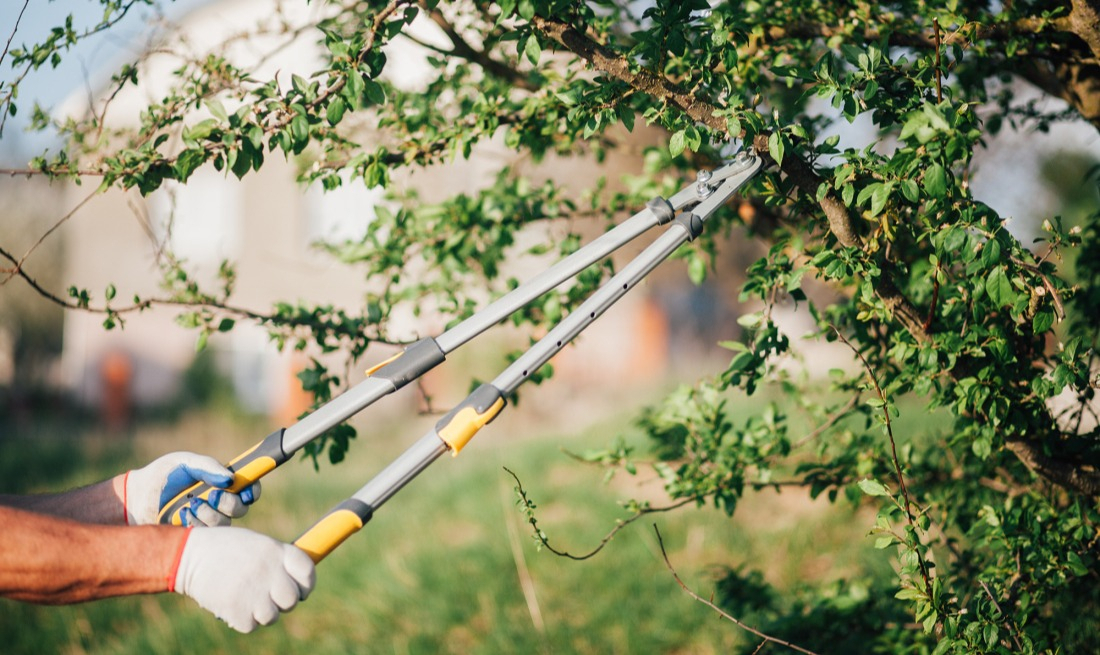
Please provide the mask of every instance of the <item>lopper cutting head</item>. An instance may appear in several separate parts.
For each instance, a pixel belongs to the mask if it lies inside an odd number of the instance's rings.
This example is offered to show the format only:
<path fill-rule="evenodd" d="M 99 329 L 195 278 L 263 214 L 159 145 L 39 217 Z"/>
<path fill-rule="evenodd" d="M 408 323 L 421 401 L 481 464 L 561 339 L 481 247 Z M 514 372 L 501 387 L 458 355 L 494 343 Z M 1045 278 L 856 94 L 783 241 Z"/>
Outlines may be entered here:
<path fill-rule="evenodd" d="M 670 198 L 669 202 L 675 212 L 690 211 L 704 221 L 707 218 L 727 202 L 734 193 L 758 172 L 762 165 L 762 160 L 751 151 L 743 150 L 727 163 L 712 171 L 698 171 L 696 182 L 686 186 Z"/>

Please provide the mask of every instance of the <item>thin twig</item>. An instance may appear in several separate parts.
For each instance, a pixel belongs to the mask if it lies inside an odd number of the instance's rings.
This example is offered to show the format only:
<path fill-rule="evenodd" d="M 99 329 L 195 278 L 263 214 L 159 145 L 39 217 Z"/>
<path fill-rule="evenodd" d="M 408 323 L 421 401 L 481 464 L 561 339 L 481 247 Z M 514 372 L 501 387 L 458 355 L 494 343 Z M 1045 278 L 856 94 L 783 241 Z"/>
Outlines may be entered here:
<path fill-rule="evenodd" d="M 1047 275 L 1040 270 L 1039 266 L 1029 264 L 1015 257 L 1011 257 L 1010 261 L 1019 266 L 1027 269 L 1040 277 L 1044 287 L 1050 295 L 1055 307 L 1057 316 L 1060 322 L 1065 319 L 1066 313 L 1059 293 Z"/>
<path fill-rule="evenodd" d="M 977 580 L 994 606 L 999 614 L 1007 618 L 1007 616 L 1001 606 L 993 595 L 987 584 L 982 580 Z M 1012 636 L 1017 650 L 1022 650 L 1022 645 L 1017 635 L 1018 629 L 1013 623 L 1012 625 L 1014 632 Z"/>
<path fill-rule="evenodd" d="M 582 561 L 593 557 L 605 547 L 615 536 L 620 531 L 643 516 L 649 514 L 666 512 L 674 510 L 699 500 L 699 497 L 689 497 L 681 500 L 671 505 L 659 507 L 644 507 L 638 510 L 628 518 L 620 520 L 616 526 L 605 535 L 594 549 L 583 555 L 577 555 L 554 548 L 539 529 L 537 521 L 532 512 L 528 511 L 528 521 L 532 527 L 535 536 L 542 545 L 553 554 L 577 561 Z M 518 485 L 516 489 L 521 501 L 529 511 L 531 504 L 521 482 L 516 474 L 506 467 L 502 468 L 511 475 Z"/>
<path fill-rule="evenodd" d="M 2 53 L 0 53 L 0 63 L 2 63 L 8 54 L 11 44 L 18 30 L 20 23 L 25 11 L 29 5 L 30 0 L 25 0 L 23 5 L 19 12 L 10 34 L 6 42 Z"/>
<path fill-rule="evenodd" d="M 860 399 L 860 394 L 856 393 L 845 405 L 832 415 L 821 425 L 803 437 L 791 446 L 792 449 L 796 449 L 814 440 L 823 433 L 829 429 L 846 416 L 858 403 Z"/>
<path fill-rule="evenodd" d="M 43 233 L 33 245 L 20 257 L 18 261 L 12 260 L 15 265 L 14 268 L 7 271 L 8 275 L 2 280 L 0 280 L 0 286 L 4 285 L 13 277 L 18 274 L 22 273 L 23 266 L 28 257 L 52 234 L 58 229 L 94 197 L 101 192 L 98 188 L 87 195 L 75 206 L 68 212 L 53 224 L 47 231 Z M 5 255 L 11 259 L 6 252 Z"/>
<path fill-rule="evenodd" d="M 739 627 L 768 642 L 777 644 L 807 655 L 819 655 L 815 652 L 789 642 L 764 633 L 757 629 L 749 626 L 726 612 L 711 601 L 702 597 L 688 587 L 681 579 L 671 563 L 658 528 L 654 523 L 654 528 L 662 556 L 667 567 L 678 585 L 691 597 L 709 607 L 723 617 Z M 760 651 L 758 647 L 756 652 Z"/>
<path fill-rule="evenodd" d="M 510 546 L 520 585 L 532 623 L 540 634 L 545 634 L 545 624 L 535 590 L 534 582 L 526 562 L 517 529 L 513 521 L 513 516 L 508 512 L 507 491 L 504 485 L 501 485 L 502 508 L 504 509 L 504 517 Z"/>
<path fill-rule="evenodd" d="M 941 29 L 937 19 L 933 17 L 934 37 L 934 49 L 935 47 L 934 59 L 936 97 L 937 105 L 942 102 L 942 91 L 941 48 L 942 44 L 941 35 Z"/>
<path fill-rule="evenodd" d="M 841 341 L 850 348 L 861 362 L 876 393 L 883 404 L 883 412 L 887 434 L 891 448 L 891 457 L 896 477 L 903 500 L 907 522 L 915 534 L 919 534 L 914 518 L 910 496 L 901 468 L 890 416 L 888 400 L 877 379 L 875 372 L 864 356 L 835 326 L 831 326 L 833 330 Z M 918 559 L 919 568 L 928 593 L 931 593 L 932 586 L 928 567 L 919 549 L 914 549 Z"/>

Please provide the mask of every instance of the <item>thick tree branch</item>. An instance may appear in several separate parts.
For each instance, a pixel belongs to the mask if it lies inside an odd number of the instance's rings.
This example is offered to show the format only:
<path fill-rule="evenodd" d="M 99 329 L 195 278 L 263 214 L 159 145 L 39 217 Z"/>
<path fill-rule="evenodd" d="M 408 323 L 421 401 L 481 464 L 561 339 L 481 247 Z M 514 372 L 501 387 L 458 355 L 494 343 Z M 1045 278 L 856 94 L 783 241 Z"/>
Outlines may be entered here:
<path fill-rule="evenodd" d="M 1019 49 L 1015 56 L 1004 62 L 1005 71 L 1019 76 L 1049 95 L 1064 100 L 1086 120 L 1100 130 L 1100 11 L 1095 0 L 1072 0 L 1069 14 L 1054 18 L 1024 17 L 1009 21 L 987 22 L 968 22 L 945 34 L 939 45 L 932 34 L 896 29 L 884 34 L 872 26 L 852 36 L 866 43 L 877 43 L 885 37 L 891 46 L 927 50 L 941 46 L 961 45 L 965 47 L 980 41 L 999 41 L 1024 36 L 1041 40 L 1045 43 L 1057 35 L 1073 35 L 1081 42 L 1064 41 L 1061 45 Z M 754 54 L 767 44 L 790 39 L 828 39 L 851 34 L 843 28 L 809 21 L 767 28 L 760 36 L 752 37 L 747 48 L 748 54 Z"/>
<path fill-rule="evenodd" d="M 440 10 L 435 9 L 428 12 L 429 17 L 446 35 L 452 44 L 452 50 L 447 54 L 464 59 L 478 65 L 489 74 L 506 81 L 513 86 L 528 91 L 535 91 L 541 88 L 525 75 L 514 69 L 494 59 L 485 52 L 476 49 L 467 42 Z"/>
<path fill-rule="evenodd" d="M 1041 446 L 1021 437 L 1011 437 L 1006 440 L 1006 445 L 1028 469 L 1037 475 L 1063 487 L 1091 496 L 1100 496 L 1100 472 L 1090 467 L 1085 469 L 1079 462 L 1064 462 L 1045 455 L 1041 452 Z"/>
<path fill-rule="evenodd" d="M 728 132 L 726 121 L 719 113 L 717 106 L 686 91 L 670 81 L 643 68 L 638 68 L 614 51 L 599 44 L 567 23 L 556 19 L 536 16 L 531 21 L 537 29 L 589 63 L 592 67 L 625 83 L 638 91 L 648 94 L 678 108 L 694 120 L 716 130 Z M 1041 454 L 1039 445 L 1022 439 L 1012 439 L 1008 446 L 1026 466 L 1038 475 L 1064 487 L 1091 496 L 1100 495 L 1100 473 L 1084 470 L 1067 463 L 1057 462 Z M 904 295 L 886 268 L 883 274 L 875 283 L 875 292 L 894 317 L 919 344 L 931 342 L 923 316 Z M 864 243 L 856 228 L 857 222 L 842 200 L 830 190 L 820 199 L 819 204 L 834 237 L 842 246 L 862 248 Z M 802 194 L 814 198 L 822 180 L 809 163 L 789 154 L 783 158 L 780 169 Z M 767 134 L 757 134 L 752 145 L 761 154 L 767 155 L 769 151 Z M 1085 7 L 1080 13 L 1084 16 L 1090 7 Z M 1083 0 L 1074 0 L 1079 4 L 1088 4 Z M 1100 99 L 1100 79 L 1097 95 Z"/>
<path fill-rule="evenodd" d="M 1095 0 L 1071 0 L 1071 11 L 1068 17 L 1069 31 L 1075 34 L 1088 46 L 1094 58 L 1100 60 L 1100 4 Z"/>
<path fill-rule="evenodd" d="M 716 130 L 728 132 L 727 120 L 718 113 L 719 107 L 681 88 L 670 81 L 643 68 L 636 69 L 632 63 L 617 53 L 597 43 L 568 24 L 555 19 L 535 16 L 531 23 L 539 30 L 585 60 L 596 69 L 611 75 L 640 92 L 649 94 L 677 107 L 694 120 Z M 918 342 L 927 342 L 929 337 L 920 314 L 890 278 L 884 276 L 878 282 L 876 289 L 880 298 Z M 829 224 L 830 231 L 845 247 L 863 247 L 863 242 L 857 231 L 855 219 L 841 199 L 831 190 L 818 202 Z M 810 164 L 793 156 L 786 156 L 779 168 L 803 194 L 813 197 L 822 181 Z M 767 155 L 769 151 L 767 134 L 760 134 L 755 137 L 753 145 L 757 152 Z"/>

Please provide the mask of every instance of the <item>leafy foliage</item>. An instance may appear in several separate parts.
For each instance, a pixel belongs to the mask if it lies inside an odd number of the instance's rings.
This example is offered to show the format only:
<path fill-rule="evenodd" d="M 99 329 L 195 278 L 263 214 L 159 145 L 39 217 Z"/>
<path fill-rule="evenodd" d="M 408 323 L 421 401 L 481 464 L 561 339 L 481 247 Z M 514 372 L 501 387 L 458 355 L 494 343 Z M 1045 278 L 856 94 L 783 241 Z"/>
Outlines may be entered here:
<path fill-rule="evenodd" d="M 270 314 L 250 314 L 230 306 L 232 267 L 219 293 L 202 292 L 178 264 L 166 269 L 167 301 L 190 306 L 183 320 L 204 332 L 232 328 L 231 316 L 265 323 L 280 345 L 362 354 L 372 342 L 387 340 L 386 321 L 402 304 L 462 318 L 477 305 L 462 289 L 476 279 L 499 293 L 515 282 L 499 277 L 520 230 L 533 223 L 639 206 L 689 169 L 713 162 L 731 139 L 753 146 L 772 164 L 749 190 L 757 217 L 747 229 L 771 244 L 767 254 L 749 267 L 742 300 L 763 308 L 742 318 L 729 365 L 709 381 L 678 391 L 639 422 L 654 441 L 657 468 L 671 497 L 709 502 L 732 514 L 746 489 L 789 486 L 880 509 L 869 533 L 897 570 L 894 581 L 804 590 L 782 599 L 751 578 L 752 598 L 742 598 L 746 575 L 732 570 L 719 590 L 727 604 L 796 643 L 879 652 L 1084 652 L 1096 649 L 1098 531 L 1100 482 L 1095 386 L 1100 284 L 1100 211 L 1076 223 L 1047 215 L 1038 244 L 1025 244 L 968 188 L 976 151 L 1006 124 L 1044 129 L 1055 121 L 1076 120 L 1100 128 L 1100 97 L 1088 81 L 1099 73 L 1100 29 L 1095 8 L 1082 0 L 1002 3 L 828 2 L 743 3 L 522 0 L 452 3 L 368 0 L 331 6 L 312 28 L 327 57 L 317 73 L 263 80 L 217 53 L 178 68 L 172 90 L 145 108 L 135 128 L 108 128 L 101 115 L 56 126 L 71 140 L 67 150 L 32 161 L 32 170 L 54 177 L 100 176 L 102 187 L 156 189 L 169 180 L 184 182 L 203 165 L 243 178 L 276 154 L 300 161 L 303 180 L 330 188 L 350 183 L 387 187 L 394 173 L 468 155 L 491 137 L 534 157 L 606 153 L 641 123 L 667 131 L 668 148 L 647 154 L 648 174 L 619 195 L 597 187 L 581 201 L 551 184 L 533 185 L 506 168 L 491 187 L 432 206 L 407 197 L 399 210 L 383 214 L 362 241 L 328 245 L 331 254 L 385 285 L 358 310 L 278 304 Z M 833 373 L 827 386 L 795 377 L 781 363 L 794 355 L 772 312 L 783 301 L 804 304 L 815 317 L 818 341 L 849 344 L 856 367 Z M 407 92 L 385 81 L 386 46 L 418 19 L 437 24 L 448 42 L 428 59 L 436 74 L 424 92 Z M 25 73 L 61 57 L 80 34 L 68 23 L 41 43 L 11 50 L 11 63 Z M 951 423 L 900 443 L 893 430 L 901 400 L 915 398 Z M 518 317 L 520 323 L 549 324 L 607 274 L 603 268 Z M 301 377 L 319 401 L 329 398 L 339 379 L 318 363 Z M 118 317 L 124 310 L 74 287 L 61 303 Z M 731 417 L 725 399 L 732 393 L 770 395 L 757 415 Z M 1068 103 L 1054 112 L 1016 97 L 1025 84 Z M 867 118 L 878 132 L 873 144 L 853 143 L 842 123 Z M 112 93 L 142 82 L 140 61 L 114 76 Z M 353 434 L 343 427 L 327 441 L 330 459 L 340 460 Z M 0 94 L 0 110 L 15 115 L 18 79 Z M 104 0 L 104 28 L 129 5 Z M 575 249 L 573 233 L 539 251 Z M 694 262 L 714 256 L 714 241 L 703 240 Z M 813 430 L 790 421 L 795 409 L 814 419 Z M 601 461 L 638 470 L 622 452 Z M 413 259 L 424 266 L 416 280 L 402 274 Z M 726 212 L 714 234 L 742 220 Z M 833 639 L 839 622 L 853 628 Z"/>

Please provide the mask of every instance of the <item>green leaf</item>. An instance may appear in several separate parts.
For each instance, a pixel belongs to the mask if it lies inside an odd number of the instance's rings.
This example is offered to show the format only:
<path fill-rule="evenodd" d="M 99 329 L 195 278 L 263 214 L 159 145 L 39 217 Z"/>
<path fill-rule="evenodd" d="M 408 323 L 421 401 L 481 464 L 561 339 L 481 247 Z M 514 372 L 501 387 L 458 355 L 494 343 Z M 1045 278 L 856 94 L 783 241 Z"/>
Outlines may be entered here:
<path fill-rule="evenodd" d="M 633 131 L 636 117 L 633 108 L 626 103 L 619 103 L 615 105 L 615 110 L 616 114 L 628 131 Z"/>
<path fill-rule="evenodd" d="M 684 152 L 687 143 L 685 131 L 681 130 L 674 133 L 671 135 L 669 143 L 669 151 L 672 156 L 677 156 Z"/>
<path fill-rule="evenodd" d="M 1089 570 L 1080 557 L 1076 552 L 1068 551 L 1066 558 L 1067 564 L 1070 569 L 1076 576 L 1081 577 L 1085 576 L 1089 574 Z"/>
<path fill-rule="evenodd" d="M 871 195 L 871 203 L 870 212 L 872 217 L 876 216 L 881 213 L 890 197 L 895 183 L 892 181 L 878 186 Z"/>
<path fill-rule="evenodd" d="M 768 142 L 769 153 L 779 166 L 781 165 L 784 157 L 785 146 L 784 139 L 779 131 L 775 130 L 769 135 Z"/>
<path fill-rule="evenodd" d="M 957 227 L 951 227 L 944 236 L 943 245 L 943 250 L 947 253 L 956 253 L 964 247 L 967 241 L 967 234 L 964 229 Z"/>
<path fill-rule="evenodd" d="M 1013 305 L 1016 299 L 1016 293 L 1003 268 L 999 266 L 990 272 L 985 281 L 985 289 L 991 300 L 999 307 L 1003 307 Z"/>
<path fill-rule="evenodd" d="M 1001 256 L 1002 250 L 999 241 L 995 238 L 990 238 L 982 245 L 982 263 L 987 267 L 994 267 L 1001 263 Z"/>
<path fill-rule="evenodd" d="M 178 156 L 173 166 L 174 175 L 177 180 L 181 182 L 186 182 L 193 172 L 206 161 L 207 153 L 202 147 L 195 147 L 183 150 Z"/>
<path fill-rule="evenodd" d="M 368 100 L 375 105 L 383 105 L 386 101 L 386 95 L 382 86 L 373 80 L 364 80 L 364 92 Z"/>
<path fill-rule="evenodd" d="M 763 320 L 763 315 L 759 312 L 752 312 L 738 316 L 737 323 L 743 327 L 750 329 L 760 324 Z"/>
<path fill-rule="evenodd" d="M 206 105 L 208 109 L 214 117 L 223 122 L 228 122 L 228 115 L 224 107 L 220 101 L 214 98 L 212 98 L 206 101 Z"/>
<path fill-rule="evenodd" d="M 362 74 L 356 70 L 350 70 L 347 75 L 344 97 L 352 108 L 360 107 L 365 87 L 365 80 Z"/>
<path fill-rule="evenodd" d="M 728 371 L 738 372 L 747 368 L 756 360 L 756 356 L 750 352 L 741 352 L 733 358 L 727 368 Z"/>
<path fill-rule="evenodd" d="M 326 111 L 326 120 L 330 125 L 335 126 L 341 121 L 346 109 L 346 104 L 342 97 L 338 96 L 331 101 Z"/>
<path fill-rule="evenodd" d="M 926 193 L 935 198 L 942 198 L 946 196 L 947 188 L 947 180 L 945 168 L 938 164 L 934 164 L 925 170 L 923 178 L 923 183 Z"/>
<path fill-rule="evenodd" d="M 567 106 L 576 106 L 579 102 L 579 92 L 575 90 L 571 90 L 563 92 L 559 92 L 554 95 L 560 101 Z"/>
<path fill-rule="evenodd" d="M 889 490 L 881 483 L 872 479 L 864 479 L 857 482 L 858 486 L 866 495 L 873 496 L 889 496 L 890 494 Z"/>
<path fill-rule="evenodd" d="M 218 128 L 215 119 L 206 119 L 189 128 L 186 128 L 183 133 L 183 137 L 185 141 L 197 142 L 210 137 L 214 130 Z"/>
<path fill-rule="evenodd" d="M 916 182 L 910 179 L 901 180 L 901 184 L 900 186 L 903 197 L 911 203 L 915 203 L 919 201 L 919 188 Z"/>
<path fill-rule="evenodd" d="M 1036 334 L 1041 334 L 1047 332 L 1054 325 L 1055 319 L 1054 311 L 1047 309 L 1043 309 L 1036 311 L 1033 320 L 1032 330 Z"/>
<path fill-rule="evenodd" d="M 532 37 L 527 40 L 524 54 L 530 63 L 535 66 L 538 65 L 542 50 L 537 38 Z"/>
<path fill-rule="evenodd" d="M 917 589 L 911 588 L 904 588 L 895 593 L 895 598 L 902 600 L 921 600 L 926 598 L 926 594 Z"/>

